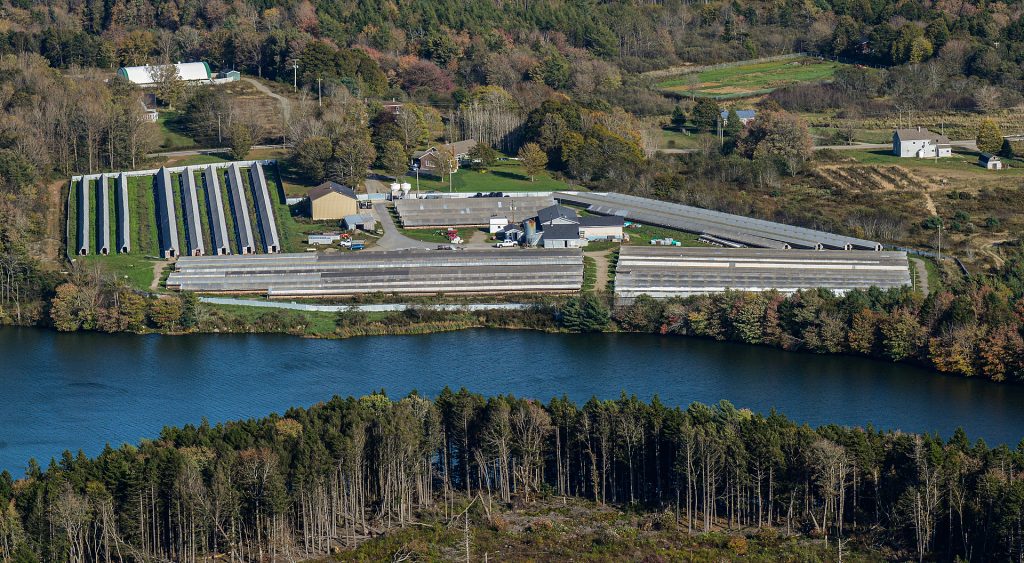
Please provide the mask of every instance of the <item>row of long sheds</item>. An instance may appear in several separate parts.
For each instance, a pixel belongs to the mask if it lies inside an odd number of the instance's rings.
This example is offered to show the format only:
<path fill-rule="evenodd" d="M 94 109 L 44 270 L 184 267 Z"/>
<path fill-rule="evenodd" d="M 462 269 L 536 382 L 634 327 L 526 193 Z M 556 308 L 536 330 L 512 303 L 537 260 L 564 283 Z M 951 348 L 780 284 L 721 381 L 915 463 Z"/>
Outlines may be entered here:
<path fill-rule="evenodd" d="M 399 294 L 553 292 L 580 291 L 583 280 L 583 257 L 580 249 L 506 251 L 489 249 L 482 250 L 448 251 L 415 250 L 384 252 L 283 254 L 250 256 L 188 257 L 180 259 L 167 281 L 168 287 L 187 291 L 267 294 L 272 297 L 297 296 L 341 296 L 374 293 Z"/>
<path fill-rule="evenodd" d="M 175 168 L 176 181 L 168 167 L 151 172 L 152 184 L 158 235 L 158 248 L 162 258 L 173 258 L 183 255 L 180 234 L 184 234 L 185 254 L 194 256 L 231 254 L 231 235 L 235 237 L 238 254 L 253 254 L 257 252 L 257 240 L 250 216 L 249 198 L 251 198 L 264 253 L 278 253 L 281 249 L 271 193 L 262 163 L 256 160 L 245 169 L 237 162 Z M 111 252 L 109 236 L 111 216 L 116 215 L 117 225 L 116 233 L 117 253 L 132 252 L 129 194 L 129 177 L 141 175 L 137 173 L 120 172 L 85 176 L 72 180 L 77 202 L 77 241 L 75 253 L 81 256 L 90 254 L 94 240 L 97 253 L 105 255 Z M 114 182 L 116 214 L 109 210 L 109 191 Z M 93 223 L 96 231 L 95 239 L 90 236 Z M 204 229 L 204 218 L 210 226 Z M 247 176 L 248 182 L 243 181 L 243 173 Z M 229 230 L 229 216 L 233 231 Z M 181 198 L 175 197 L 177 190 Z"/>
<path fill-rule="evenodd" d="M 782 250 L 793 249 L 832 250 L 882 250 L 882 245 L 878 242 L 765 220 L 752 218 L 669 202 L 616 193 L 580 192 L 556 192 L 553 197 L 561 202 L 586 207 L 590 212 L 606 215 L 615 215 L 631 221 L 660 226 L 702 235 L 710 241 L 730 247 L 746 247 Z"/>

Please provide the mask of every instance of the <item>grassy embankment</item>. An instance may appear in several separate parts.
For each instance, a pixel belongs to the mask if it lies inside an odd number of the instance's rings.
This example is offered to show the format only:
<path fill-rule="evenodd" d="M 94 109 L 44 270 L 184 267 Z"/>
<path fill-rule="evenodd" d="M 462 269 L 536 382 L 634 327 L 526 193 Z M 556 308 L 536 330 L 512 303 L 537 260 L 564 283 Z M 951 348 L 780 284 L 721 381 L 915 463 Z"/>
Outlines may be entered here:
<path fill-rule="evenodd" d="M 476 328 L 530 329 L 552 331 L 557 330 L 552 312 L 541 304 L 539 311 L 436 311 L 424 308 L 416 308 L 399 312 L 370 312 L 352 311 L 336 312 L 305 311 L 236 305 L 202 304 L 208 314 L 199 328 L 199 332 L 264 333 L 285 333 L 299 336 L 321 338 L 346 338 L 359 336 L 425 334 Z M 547 304 L 554 303 L 557 299 L 548 299 Z"/>

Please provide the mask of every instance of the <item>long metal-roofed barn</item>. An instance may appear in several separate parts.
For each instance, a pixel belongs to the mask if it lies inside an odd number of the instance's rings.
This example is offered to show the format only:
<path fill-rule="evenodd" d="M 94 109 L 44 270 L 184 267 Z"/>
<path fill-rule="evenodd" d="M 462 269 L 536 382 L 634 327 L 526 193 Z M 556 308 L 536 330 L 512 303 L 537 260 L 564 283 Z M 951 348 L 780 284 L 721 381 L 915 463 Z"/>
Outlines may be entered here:
<path fill-rule="evenodd" d="M 855 249 L 878 251 L 883 247 L 878 242 L 839 235 L 821 231 L 683 205 L 616 193 L 556 192 L 553 197 L 563 202 L 585 206 L 589 211 L 605 215 L 617 215 L 633 221 L 661 226 L 708 236 L 713 239 L 738 243 L 744 246 L 774 249 L 802 248 L 819 250 L 824 249 L 850 250 Z"/>
<path fill-rule="evenodd" d="M 187 168 L 179 175 L 182 194 L 182 198 L 185 214 L 185 229 L 189 255 L 196 256 L 201 256 L 205 254 L 205 249 L 202 237 L 202 227 L 196 182 L 192 168 Z"/>
<path fill-rule="evenodd" d="M 278 253 L 281 248 L 273 212 L 273 205 L 262 165 L 257 161 L 249 170 L 249 175 L 256 201 L 256 210 L 259 222 L 259 226 L 264 244 L 265 253 Z"/>
<path fill-rule="evenodd" d="M 90 215 L 89 196 L 89 190 L 90 182 L 88 178 L 83 176 L 79 181 L 76 187 L 77 191 L 77 254 L 81 256 L 88 255 L 90 246 L 89 243 L 89 219 Z"/>
<path fill-rule="evenodd" d="M 117 177 L 117 188 L 115 195 L 118 219 L 117 236 L 116 240 L 119 253 L 127 253 L 131 251 L 129 210 L 128 195 L 128 178 L 126 174 L 122 172 Z"/>
<path fill-rule="evenodd" d="M 523 220 L 536 215 L 539 210 L 554 204 L 552 196 L 542 197 L 519 197 L 444 198 L 440 199 L 408 199 L 398 200 L 395 204 L 403 226 L 408 227 L 479 226 L 487 226 L 492 217 L 501 216 L 508 218 L 510 222 Z"/>
<path fill-rule="evenodd" d="M 734 248 L 652 246 L 648 247 L 622 246 L 617 263 L 615 279 L 616 302 L 628 304 L 640 294 L 656 298 L 680 297 L 723 292 L 729 289 L 754 292 L 774 289 L 787 294 L 803 289 L 824 288 L 840 293 L 873 287 L 887 289 L 911 285 L 907 253 L 884 251 L 789 250 Z"/>
<path fill-rule="evenodd" d="M 156 175 L 156 198 L 159 229 L 159 244 L 162 258 L 168 258 L 180 256 L 180 249 L 178 240 L 177 223 L 170 173 L 166 168 L 161 168 Z"/>
<path fill-rule="evenodd" d="M 452 252 L 424 250 L 322 254 L 280 254 L 245 257 L 230 256 L 194 258 L 186 257 L 178 261 L 168 279 L 167 286 L 185 291 L 208 292 L 242 292 L 265 293 L 271 296 L 340 296 L 380 292 L 396 294 L 545 292 L 572 292 L 580 290 L 583 280 L 583 256 L 579 249 L 521 251 L 473 250 Z"/>
<path fill-rule="evenodd" d="M 247 200 L 238 164 L 233 164 L 227 169 L 227 174 L 233 214 L 238 240 L 239 254 L 253 254 L 255 250 L 255 244 L 249 216 Z"/>
<path fill-rule="evenodd" d="M 100 175 L 97 182 L 97 248 L 97 252 L 102 255 L 108 255 L 110 252 L 110 220 L 109 187 L 107 175 Z"/>
<path fill-rule="evenodd" d="M 209 212 L 210 229 L 212 241 L 211 242 L 215 255 L 230 254 L 230 243 L 221 188 L 216 168 L 211 165 L 203 169 L 203 179 L 207 205 Z"/>

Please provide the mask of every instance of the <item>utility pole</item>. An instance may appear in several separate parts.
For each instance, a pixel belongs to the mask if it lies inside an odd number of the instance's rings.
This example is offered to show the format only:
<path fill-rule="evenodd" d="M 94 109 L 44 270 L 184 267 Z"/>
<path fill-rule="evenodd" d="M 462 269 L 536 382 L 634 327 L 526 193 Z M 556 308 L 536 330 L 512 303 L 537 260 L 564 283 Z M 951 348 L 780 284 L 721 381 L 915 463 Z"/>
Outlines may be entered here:
<path fill-rule="evenodd" d="M 218 140 L 218 144 L 222 144 L 221 120 L 221 116 L 219 112 L 217 114 Z"/>
<path fill-rule="evenodd" d="M 293 61 L 293 91 L 297 91 L 297 70 L 298 66 L 297 61 Z"/>
<path fill-rule="evenodd" d="M 319 77 L 317 78 L 318 90 L 318 107 L 322 107 L 322 97 L 321 82 L 321 78 Z"/>

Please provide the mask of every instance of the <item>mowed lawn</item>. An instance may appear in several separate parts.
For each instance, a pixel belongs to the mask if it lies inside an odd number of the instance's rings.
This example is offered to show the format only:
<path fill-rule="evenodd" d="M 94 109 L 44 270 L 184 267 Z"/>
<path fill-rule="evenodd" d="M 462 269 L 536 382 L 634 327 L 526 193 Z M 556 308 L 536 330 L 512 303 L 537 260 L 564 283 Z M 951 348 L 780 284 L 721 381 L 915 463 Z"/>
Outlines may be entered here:
<path fill-rule="evenodd" d="M 658 83 L 657 87 L 662 90 L 689 96 L 693 95 L 721 99 L 736 98 L 768 93 L 781 87 L 800 82 L 816 82 L 830 79 L 842 64 L 836 62 L 808 58 L 765 62 L 708 70 L 696 73 L 696 81 L 691 74 L 684 74 Z"/>
<path fill-rule="evenodd" d="M 525 192 L 536 191 L 543 192 L 567 190 L 579 190 L 583 188 L 572 186 L 553 178 L 546 172 L 539 173 L 532 182 L 522 166 L 516 163 L 502 163 L 485 172 L 462 168 L 451 177 L 451 191 L 466 193 L 507 192 Z M 449 183 L 447 177 L 443 180 L 435 176 L 421 173 L 419 177 L 419 187 L 422 192 L 430 191 L 449 192 Z M 416 174 L 411 174 L 405 179 L 416 189 Z"/>

